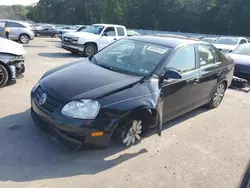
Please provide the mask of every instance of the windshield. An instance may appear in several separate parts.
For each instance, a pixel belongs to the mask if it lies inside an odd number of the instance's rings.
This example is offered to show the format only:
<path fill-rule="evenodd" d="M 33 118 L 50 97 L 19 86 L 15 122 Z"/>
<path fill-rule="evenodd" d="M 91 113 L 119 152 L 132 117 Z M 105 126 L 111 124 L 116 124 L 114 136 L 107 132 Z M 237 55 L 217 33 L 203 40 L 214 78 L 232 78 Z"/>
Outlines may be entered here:
<path fill-rule="evenodd" d="M 250 44 L 241 44 L 243 45 L 239 45 L 236 49 L 231 52 L 235 54 L 250 55 Z"/>
<path fill-rule="evenodd" d="M 131 75 L 140 76 L 144 76 L 150 74 L 154 70 L 161 60 L 169 50 L 170 48 L 163 46 L 158 45 L 149 43 L 126 39 L 122 39 L 113 44 L 101 51 L 92 58 L 92 62 L 98 65 L 111 70 L 122 73 Z"/>
<path fill-rule="evenodd" d="M 226 38 L 222 37 L 224 38 L 220 38 L 215 41 L 214 44 L 219 44 L 232 45 L 236 45 L 238 43 L 239 39 L 237 38 Z"/>
<path fill-rule="evenodd" d="M 101 33 L 104 28 L 104 26 L 98 25 L 93 25 L 89 27 L 85 30 L 85 32 L 92 33 L 97 35 L 101 34 Z"/>
<path fill-rule="evenodd" d="M 69 29 L 74 30 L 76 30 L 81 26 L 77 25 L 75 26 L 73 26 Z"/>
<path fill-rule="evenodd" d="M 201 40 L 208 43 L 213 43 L 214 40 L 213 39 L 205 38 Z"/>

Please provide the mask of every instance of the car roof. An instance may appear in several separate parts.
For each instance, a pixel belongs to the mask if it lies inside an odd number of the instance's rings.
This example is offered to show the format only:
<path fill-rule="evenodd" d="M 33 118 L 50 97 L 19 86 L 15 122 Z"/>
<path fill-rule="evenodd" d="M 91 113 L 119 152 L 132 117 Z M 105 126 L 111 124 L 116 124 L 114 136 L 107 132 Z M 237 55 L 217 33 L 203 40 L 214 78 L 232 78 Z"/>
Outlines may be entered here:
<path fill-rule="evenodd" d="M 100 25 L 106 27 L 111 26 L 115 26 L 124 27 L 126 27 L 122 25 L 110 24 L 92 24 L 95 25 Z"/>
<path fill-rule="evenodd" d="M 234 36 L 236 37 L 230 36 L 220 36 L 222 37 L 218 37 L 218 39 L 221 38 L 226 38 L 239 39 L 243 39 L 247 40 L 248 39 L 244 37 L 240 37 Z"/>
<path fill-rule="evenodd" d="M 187 39 L 175 37 L 169 36 L 155 36 L 145 35 L 143 36 L 132 36 L 128 38 L 131 39 L 144 42 L 152 43 L 160 45 L 167 46 L 173 48 L 174 48 L 190 44 L 199 44 L 197 43 L 204 44 L 208 44 L 202 41 L 197 41 L 190 39 L 187 38 Z"/>
<path fill-rule="evenodd" d="M 206 37 L 201 40 L 206 39 L 217 39 L 219 37 Z"/>

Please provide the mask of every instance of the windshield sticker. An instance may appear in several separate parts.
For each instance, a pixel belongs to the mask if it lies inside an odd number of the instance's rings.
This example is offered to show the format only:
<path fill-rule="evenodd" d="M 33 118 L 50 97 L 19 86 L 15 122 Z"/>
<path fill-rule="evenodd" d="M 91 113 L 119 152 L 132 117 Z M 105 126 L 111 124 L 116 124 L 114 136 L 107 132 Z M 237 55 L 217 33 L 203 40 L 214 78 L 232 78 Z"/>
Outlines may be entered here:
<path fill-rule="evenodd" d="M 164 54 L 167 50 L 160 48 L 152 46 L 149 46 L 147 49 L 147 50 L 152 51 L 157 53 Z"/>

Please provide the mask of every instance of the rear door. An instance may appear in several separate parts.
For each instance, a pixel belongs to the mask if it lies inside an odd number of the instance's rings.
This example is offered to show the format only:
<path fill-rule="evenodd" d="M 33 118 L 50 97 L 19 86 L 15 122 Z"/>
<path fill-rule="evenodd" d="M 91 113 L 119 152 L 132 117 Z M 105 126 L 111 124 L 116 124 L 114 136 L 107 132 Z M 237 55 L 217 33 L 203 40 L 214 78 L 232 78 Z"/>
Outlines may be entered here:
<path fill-rule="evenodd" d="M 16 22 L 8 22 L 8 23 L 7 25 L 10 30 L 10 38 L 13 40 L 17 40 L 19 39 L 19 35 L 22 33 L 22 29 L 26 28 L 25 27 L 25 26 Z"/>
<path fill-rule="evenodd" d="M 221 66 L 222 68 L 222 63 L 214 47 L 210 45 L 202 44 L 196 45 L 197 49 L 197 53 L 199 68 L 200 78 L 198 86 L 199 86 L 199 93 L 197 93 L 197 97 L 195 103 L 196 105 L 203 104 L 209 101 L 216 86 L 217 86 L 218 80 L 222 73 Z"/>
<path fill-rule="evenodd" d="M 164 122 L 169 120 L 192 109 L 194 101 L 196 96 L 197 88 L 197 83 L 199 80 L 199 70 L 197 69 L 196 56 L 195 47 L 192 45 L 188 45 L 188 46 L 178 49 L 172 57 L 167 64 L 166 69 L 172 68 L 178 70 L 182 75 L 182 79 L 178 80 L 167 80 L 163 82 L 162 89 L 162 96 L 164 104 L 163 105 L 163 118 Z"/>
<path fill-rule="evenodd" d="M 117 40 L 121 39 L 122 38 L 126 37 L 126 32 L 125 27 L 117 26 L 116 29 L 117 36 Z"/>

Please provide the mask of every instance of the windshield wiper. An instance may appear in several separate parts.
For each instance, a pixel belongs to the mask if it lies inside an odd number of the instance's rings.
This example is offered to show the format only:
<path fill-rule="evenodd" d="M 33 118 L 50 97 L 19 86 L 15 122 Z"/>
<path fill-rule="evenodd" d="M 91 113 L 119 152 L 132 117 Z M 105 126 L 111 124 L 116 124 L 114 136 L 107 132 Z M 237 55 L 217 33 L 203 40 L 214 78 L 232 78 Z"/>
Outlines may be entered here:
<path fill-rule="evenodd" d="M 116 72 L 113 68 L 102 64 L 98 64 L 98 62 L 97 65 L 99 65 L 99 66 L 112 71 Z"/>

